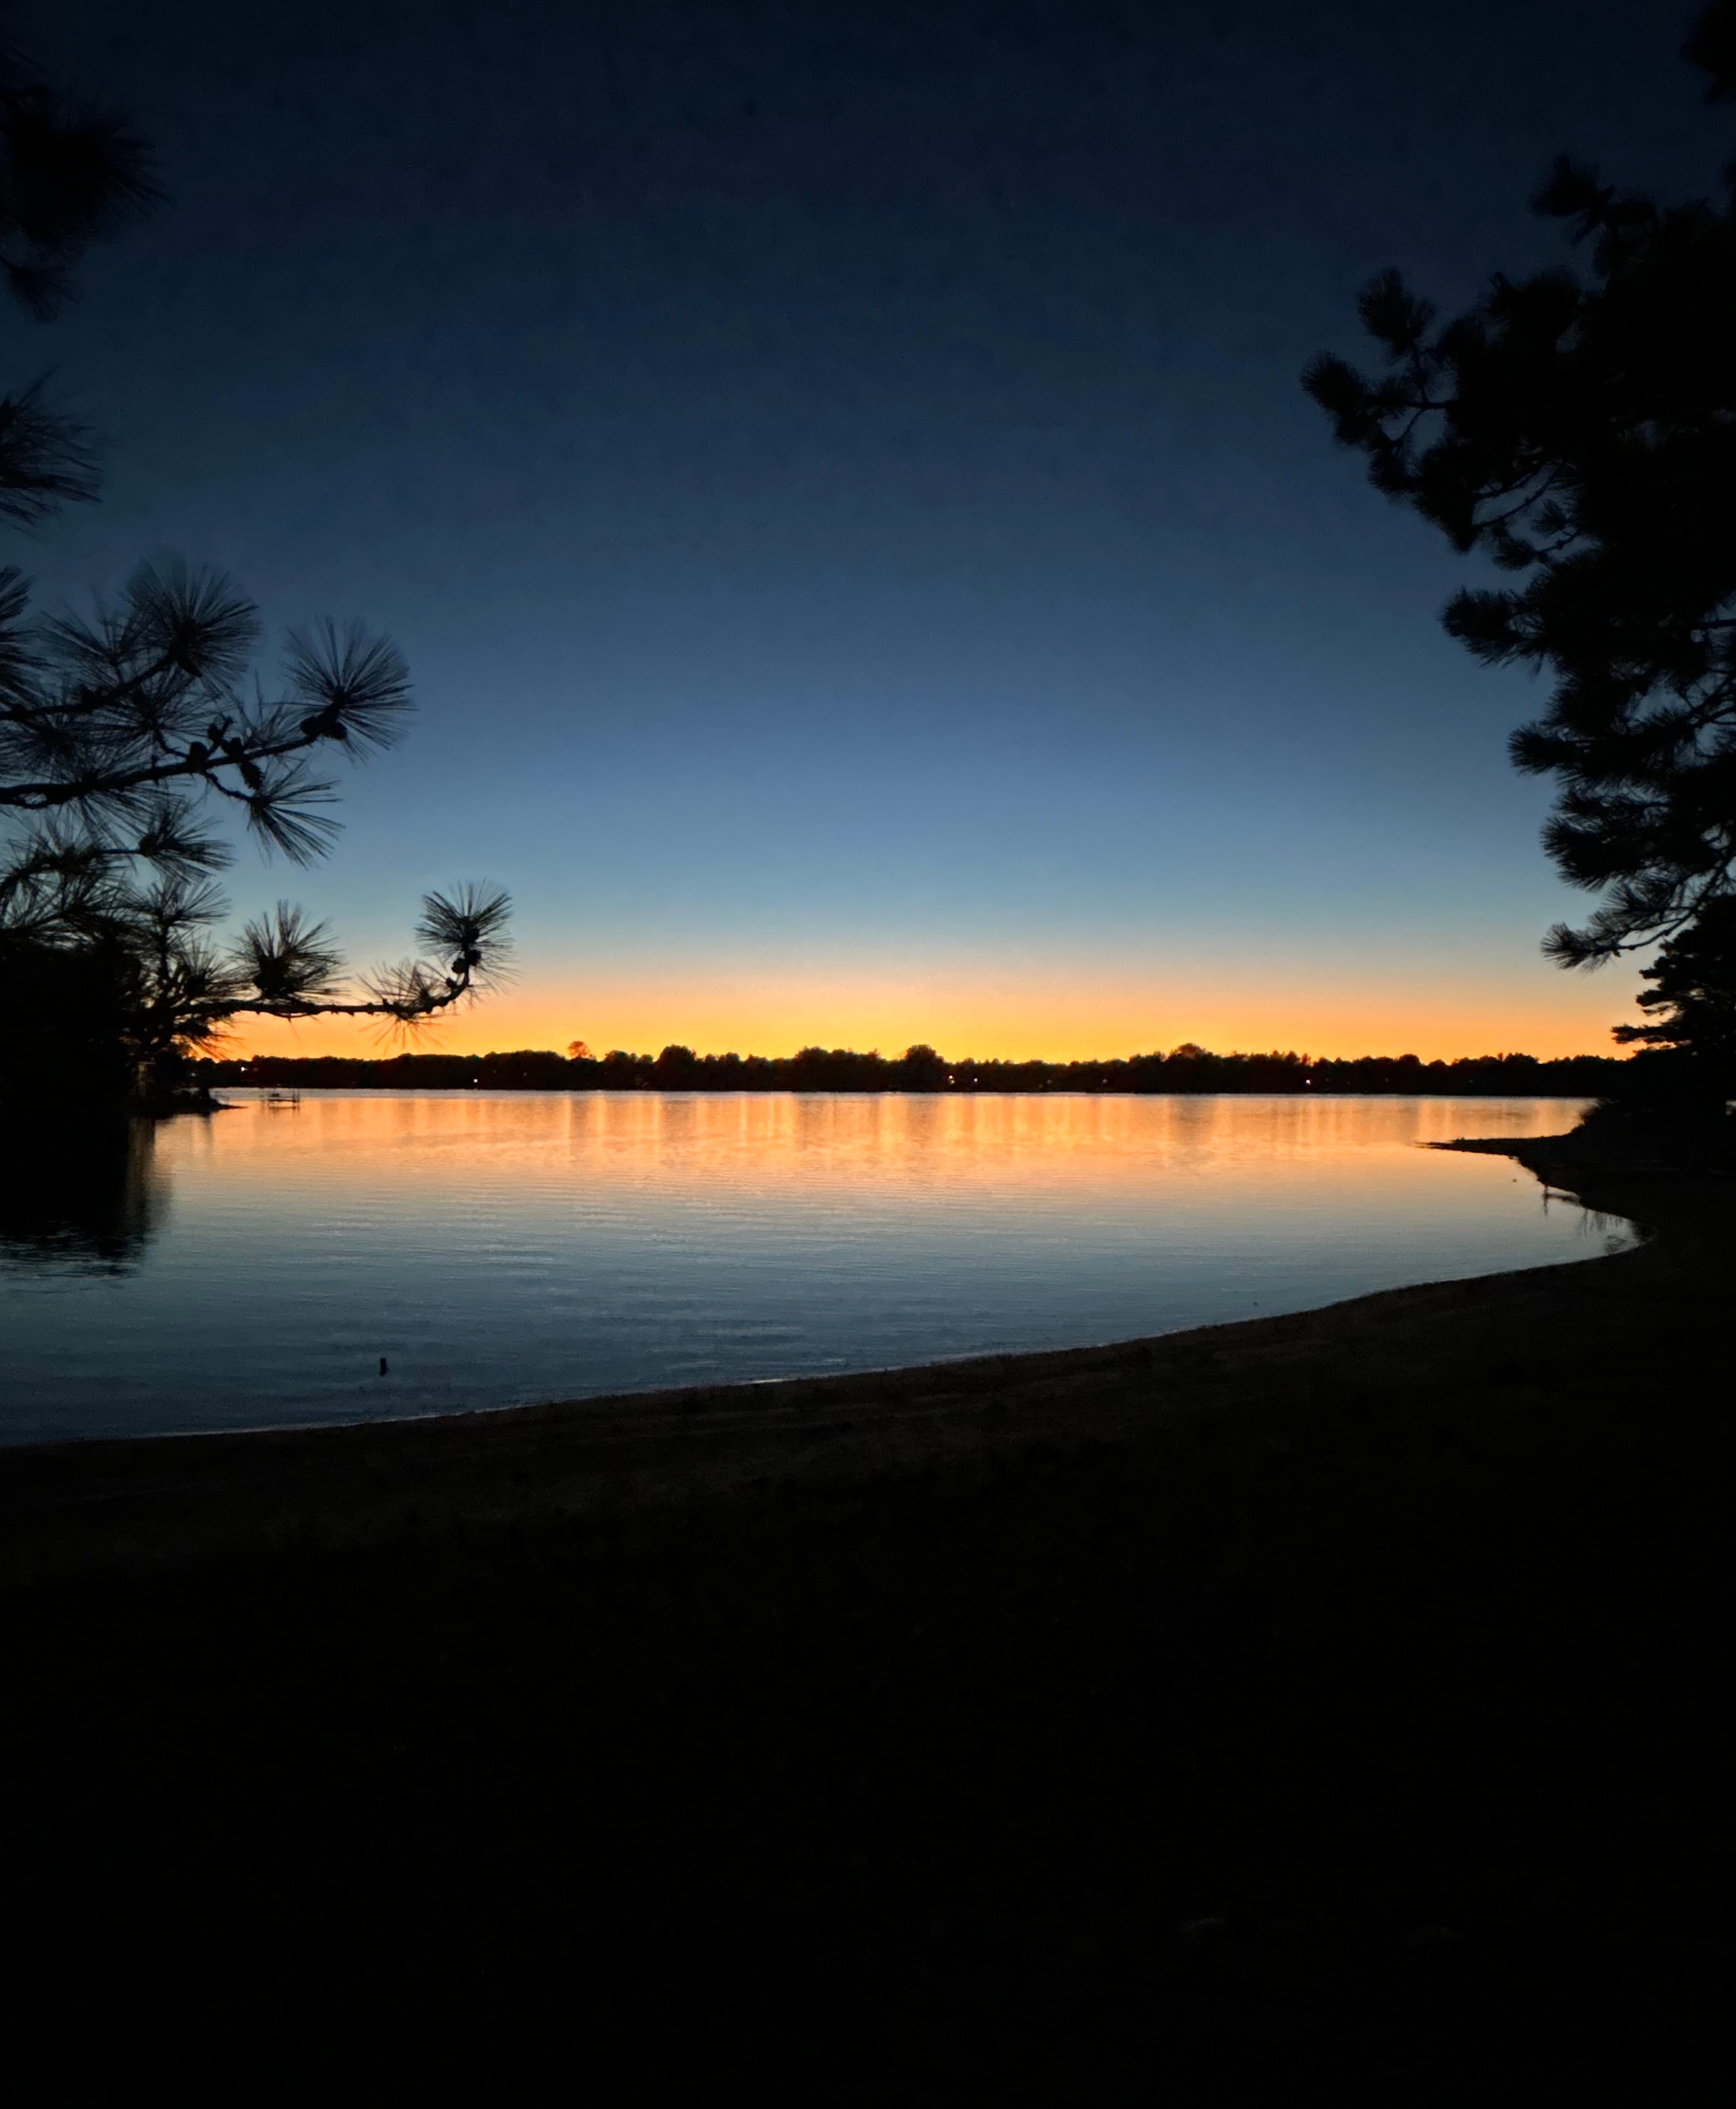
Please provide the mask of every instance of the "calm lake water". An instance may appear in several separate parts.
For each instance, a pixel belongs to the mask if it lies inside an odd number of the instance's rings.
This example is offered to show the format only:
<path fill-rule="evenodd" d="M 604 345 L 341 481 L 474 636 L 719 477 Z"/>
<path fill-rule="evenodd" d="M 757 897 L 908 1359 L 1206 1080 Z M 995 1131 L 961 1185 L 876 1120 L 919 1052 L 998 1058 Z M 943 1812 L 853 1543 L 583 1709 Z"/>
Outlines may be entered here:
<path fill-rule="evenodd" d="M 1554 1133 L 1574 1122 L 1579 1101 L 1435 1098 L 698 1095 L 308 1093 L 293 1107 L 235 1092 L 236 1110 L 136 1130 L 131 1164 L 112 1163 L 87 1204 L 14 1200 L 0 1222 L 0 1440 L 357 1420 L 671 1385 L 884 1366 L 983 1352 L 1069 1346 L 1309 1307 L 1386 1287 L 1589 1257 L 1628 1235 L 1556 1199 L 1507 1159 L 1441 1154 L 1417 1145 L 1461 1135 Z"/>

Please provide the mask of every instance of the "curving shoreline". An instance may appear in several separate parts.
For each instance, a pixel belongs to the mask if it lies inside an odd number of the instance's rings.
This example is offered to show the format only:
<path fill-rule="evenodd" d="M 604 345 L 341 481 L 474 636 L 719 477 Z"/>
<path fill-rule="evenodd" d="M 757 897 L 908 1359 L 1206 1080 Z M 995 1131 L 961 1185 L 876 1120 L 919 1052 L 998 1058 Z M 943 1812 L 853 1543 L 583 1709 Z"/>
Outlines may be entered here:
<path fill-rule="evenodd" d="M 1653 1235 L 1619 1256 L 1379 1294 L 1313 1312 L 1056 1354 L 373 1427 L 61 1446 L 0 1453 L 9 1736 L 0 1740 L 0 1832 L 16 1923 L 31 1932 L 13 2003 L 50 2017 L 58 2101 L 79 2056 L 161 2039 L 244 2073 L 350 2071 L 359 2040 L 439 2092 L 473 2028 L 485 2089 L 540 2062 L 603 2100 L 822 2103 L 1288 2100 L 1296 2093 L 1412 2103 L 1560 2097 L 1565 2077 L 1677 2102 L 1730 2063 L 1732 1506 L 1727 1190 L 1651 1169 L 1594 1163 L 1553 1139 L 1494 1149 Z"/>
<path fill-rule="evenodd" d="M 1636 1221 L 1653 1235 L 1635 1251 L 1544 1267 L 1385 1291 L 1309 1311 L 1091 1347 L 965 1360 L 863 1374 L 647 1393 L 368 1425 L 20 1446 L 0 1451 L 0 1583 L 233 1551 L 381 1544 L 406 1531 L 511 1525 L 715 1499 L 789 1482 L 888 1472 L 1027 1446 L 1123 1442 L 1200 1415 L 1289 1403 L 1300 1411 L 1337 1386 L 1400 1387 L 1425 1371 L 1431 1383 L 1473 1387 L 1501 1365 L 1520 1334 L 1539 1381 L 1570 1383 L 1580 1363 L 1571 1341 L 1637 1317 L 1650 1299 L 1684 1288 L 1729 1240 L 1720 1189 L 1666 1171 L 1588 1160 L 1568 1136 L 1472 1139 L 1431 1146 L 1507 1155 L 1594 1212 Z"/>

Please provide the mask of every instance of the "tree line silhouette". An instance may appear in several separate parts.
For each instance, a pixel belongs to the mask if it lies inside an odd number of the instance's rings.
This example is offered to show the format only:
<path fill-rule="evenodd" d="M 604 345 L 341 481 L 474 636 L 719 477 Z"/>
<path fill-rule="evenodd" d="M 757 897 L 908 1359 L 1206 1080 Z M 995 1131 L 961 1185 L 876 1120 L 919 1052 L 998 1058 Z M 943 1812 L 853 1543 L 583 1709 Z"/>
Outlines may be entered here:
<path fill-rule="evenodd" d="M 946 1058 L 925 1044 L 911 1047 L 901 1056 L 812 1046 L 787 1057 L 697 1053 L 676 1044 L 653 1055 L 615 1050 L 599 1057 L 535 1050 L 473 1054 L 408 1053 L 382 1059 L 267 1057 L 196 1064 L 194 1074 L 206 1085 L 289 1088 L 556 1091 L 653 1090 L 736 1091 L 1406 1094 L 1590 1096 L 1615 1092 L 1631 1064 L 1611 1057 L 1585 1055 L 1545 1060 L 1521 1053 L 1424 1062 L 1414 1054 L 1340 1059 L 1290 1052 L 1217 1054 L 1189 1043 L 1170 1051 L 1067 1063 Z"/>

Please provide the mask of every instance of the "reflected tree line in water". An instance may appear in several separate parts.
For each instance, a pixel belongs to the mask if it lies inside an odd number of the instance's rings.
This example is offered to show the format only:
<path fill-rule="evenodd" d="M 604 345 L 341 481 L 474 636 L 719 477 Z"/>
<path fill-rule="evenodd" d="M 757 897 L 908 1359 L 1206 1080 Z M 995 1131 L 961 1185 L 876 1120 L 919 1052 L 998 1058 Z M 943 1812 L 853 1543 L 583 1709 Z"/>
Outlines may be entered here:
<path fill-rule="evenodd" d="M 469 1000 L 504 960 L 509 901 L 489 887 L 424 896 L 416 956 L 347 987 L 329 934 L 283 902 L 224 946 L 211 933 L 228 910 L 214 880 L 233 852 L 210 817 L 225 815 L 297 863 L 328 846 L 328 784 L 303 765 L 391 744 L 410 707 L 408 671 L 387 639 L 332 623 L 288 642 L 282 687 L 246 701 L 257 611 L 220 576 L 174 566 L 143 568 L 88 619 L 33 620 L 24 575 L 0 566 L 0 981 L 11 1001 L 0 1053 L 0 1105 L 14 1113 L 0 1201 L 0 1249 L 120 1262 L 149 1233 L 151 1130 L 123 1118 L 126 1101 L 166 1108 L 194 1085 L 535 1090 L 1391 1093 L 1597 1097 L 1591 1140 L 1695 1166 L 1736 1169 L 1736 546 L 1727 499 L 1736 446 L 1729 342 L 1736 309 L 1736 162 L 1717 196 L 1668 205 L 1562 160 L 1535 202 L 1574 242 L 1576 266 L 1493 280 L 1476 306 L 1444 320 L 1393 272 L 1370 282 L 1357 308 L 1376 370 L 1323 353 L 1304 384 L 1379 490 L 1512 580 L 1457 594 L 1445 626 L 1479 661 L 1550 674 L 1548 707 L 1513 738 L 1516 765 L 1555 779 L 1558 799 L 1544 840 L 1562 877 L 1598 903 L 1583 925 L 1551 931 L 1545 950 L 1569 967 L 1650 951 L 1639 1022 L 1616 1028 L 1634 1057 L 1315 1059 L 1294 1052 L 1215 1054 L 1194 1045 L 1114 1060 L 1047 1064 L 807 1047 L 789 1058 L 583 1050 L 238 1064 L 197 1059 L 233 1016 L 364 1013 L 410 1023 Z M 0 55 L 0 291 L 38 318 L 66 305 L 83 254 L 159 202 L 146 142 Z M 0 521 L 29 526 L 97 490 L 87 439 L 30 385 L 0 396 Z M 1736 103 L 1736 0 L 1720 0 L 1698 19 L 1686 50 L 1711 99 Z"/>
<path fill-rule="evenodd" d="M 676 1045 L 654 1056 L 617 1050 L 601 1057 L 533 1050 L 482 1054 L 405 1054 L 386 1059 L 263 1058 L 192 1065 L 201 1086 L 346 1090 L 850 1091 L 938 1093 L 1061 1092 L 1158 1094 L 1423 1095 L 1587 1097 L 1608 1092 L 1628 1064 L 1607 1057 L 1578 1057 L 1546 1061 L 1521 1054 L 1425 1063 L 1415 1055 L 1327 1061 L 1295 1053 L 1218 1054 L 1195 1046 L 1118 1059 L 1052 1063 L 949 1059 L 922 1045 L 898 1057 L 812 1046 L 789 1057 L 704 1055 Z M 13 1130 L 0 1195 L 0 1258 L 13 1263 L 123 1269 L 142 1253 L 161 1218 L 162 1195 L 154 1160 L 155 1118 L 124 1117 L 102 1098 L 65 1091 L 38 1097 L 36 1123 Z"/>
<path fill-rule="evenodd" d="M 147 1118 L 47 1122 L 38 1136 L 10 1138 L 5 1176 L 0 1179 L 0 1258 L 9 1262 L 120 1271 L 140 1254 L 159 1223 L 162 1196 L 154 1164 L 155 1122 Z"/>

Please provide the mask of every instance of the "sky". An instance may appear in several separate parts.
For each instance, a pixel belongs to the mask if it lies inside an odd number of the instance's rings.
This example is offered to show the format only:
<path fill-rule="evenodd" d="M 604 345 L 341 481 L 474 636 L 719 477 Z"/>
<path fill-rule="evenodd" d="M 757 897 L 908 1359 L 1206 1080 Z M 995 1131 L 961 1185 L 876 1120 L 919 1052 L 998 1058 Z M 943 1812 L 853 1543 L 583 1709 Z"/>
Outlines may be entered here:
<path fill-rule="evenodd" d="M 1630 969 L 1566 975 L 1538 953 L 1546 926 L 1585 915 L 1536 842 L 1549 791 L 1509 768 L 1506 734 L 1544 702 L 1527 677 L 1483 671 L 1439 630 L 1438 609 L 1475 567 L 1368 488 L 1296 381 L 1318 349 L 1359 355 L 1354 292 L 1393 263 L 1448 309 L 1563 250 L 1526 202 L 1558 151 L 1673 196 L 1707 192 L 1731 141 L 1676 53 L 1694 8 L 1639 0 L 1313 1 L 905 0 L 306 0 L 269 11 L 196 0 L 34 0 L 10 10 L 14 35 L 60 78 L 121 106 L 157 147 L 165 205 L 88 261 L 79 306 L 50 326 L 6 316 L 8 373 L 43 373 L 104 440 L 105 497 L 14 543 L 50 607 L 116 589 L 138 561 L 174 554 L 228 570 L 260 603 L 268 635 L 327 613 L 387 630 L 410 659 L 420 708 L 403 745 L 345 778 L 341 843 L 311 871 L 240 853 L 227 883 L 240 916 L 287 896 L 328 919 L 355 964 L 404 955 L 422 891 L 466 878 L 505 884 L 517 901 L 516 978 L 422 1044 L 789 1052 L 804 1043 L 1056 1059 L 1198 1043 L 1327 1054 L 1604 1051 L 1638 985 Z M 338 1022 L 243 1030 L 237 1051 L 377 1052 L 373 1027 Z"/>

